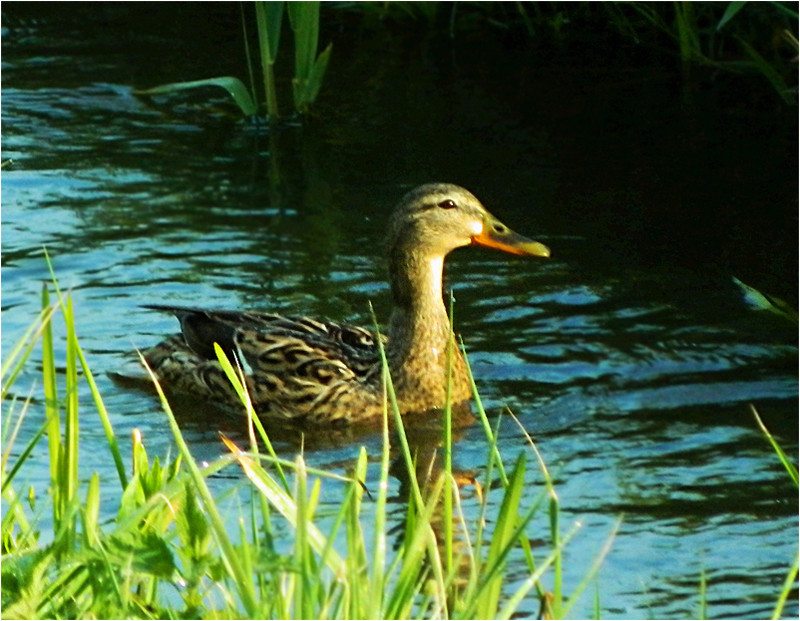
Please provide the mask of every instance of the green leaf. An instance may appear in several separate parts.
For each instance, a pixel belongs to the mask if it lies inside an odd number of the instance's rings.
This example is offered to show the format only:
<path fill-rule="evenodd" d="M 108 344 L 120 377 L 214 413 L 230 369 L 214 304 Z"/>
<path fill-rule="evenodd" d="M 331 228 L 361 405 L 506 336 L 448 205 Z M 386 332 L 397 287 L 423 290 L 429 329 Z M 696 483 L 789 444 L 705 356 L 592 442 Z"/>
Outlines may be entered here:
<path fill-rule="evenodd" d="M 777 1 L 773 1 L 768 3 L 780 12 L 789 17 L 797 21 L 799 15 L 797 11 L 792 9 L 791 6 L 797 6 L 797 3 L 785 3 Z"/>
<path fill-rule="evenodd" d="M 87 547 L 96 547 L 99 541 L 98 536 L 99 528 L 98 521 L 100 501 L 99 476 L 95 471 L 90 479 L 89 487 L 86 494 L 86 499 L 83 509 L 83 520 L 84 526 L 83 531 L 84 541 Z"/>
<path fill-rule="evenodd" d="M 298 528 L 298 506 L 296 500 L 288 493 L 256 462 L 252 458 L 240 451 L 235 444 L 223 436 L 222 440 L 253 484 L 284 517 L 293 528 Z M 326 538 L 314 524 L 304 524 L 308 544 L 318 553 L 326 548 Z M 347 572 L 344 560 L 333 550 L 328 550 L 326 560 L 327 565 L 338 575 L 343 575 Z"/>
<path fill-rule="evenodd" d="M 332 48 L 331 44 L 317 57 L 319 30 L 319 2 L 291 2 L 288 7 L 289 18 L 295 37 L 295 75 L 293 81 L 293 92 L 295 107 L 299 112 L 306 112 L 309 106 L 316 98 L 321 86 L 324 75 L 326 71 Z"/>
<path fill-rule="evenodd" d="M 735 277 L 731 277 L 733 281 L 741 290 L 747 303 L 759 310 L 765 310 L 777 314 L 794 323 L 798 323 L 798 312 L 794 309 L 786 302 L 779 298 L 765 294 L 739 280 Z"/>
<path fill-rule="evenodd" d="M 189 90 L 211 86 L 220 87 L 228 91 L 235 102 L 246 116 L 255 115 L 258 109 L 246 87 L 242 81 L 235 77 L 227 76 L 192 81 L 171 83 L 144 90 L 133 90 L 134 95 L 149 96 L 174 93 L 185 90 Z"/>
<path fill-rule="evenodd" d="M 332 49 L 332 44 L 329 44 L 325 50 L 321 53 L 314 64 L 310 73 L 307 79 L 295 79 L 293 83 L 295 87 L 294 91 L 295 103 L 296 108 L 301 111 L 307 111 L 308 106 L 314 102 L 322 85 L 323 78 L 326 71 Z"/>
<path fill-rule="evenodd" d="M 751 59 L 753 64 L 764 76 L 768 80 L 784 102 L 788 105 L 795 105 L 795 99 L 788 85 L 778 71 L 760 54 L 745 40 L 737 36 L 736 39 Z"/>
<path fill-rule="evenodd" d="M 5 493 L 7 487 L 14 478 L 16 474 L 31 454 L 43 435 L 49 429 L 50 421 L 48 418 L 34 435 L 23 450 L 16 459 L 10 471 L 6 472 L 3 467 L 2 493 Z M 10 451 L 10 445 L 7 450 Z"/>
<path fill-rule="evenodd" d="M 771 619 L 776 620 L 781 618 L 786 601 L 793 590 L 797 577 L 800 560 L 796 554 L 794 562 L 787 574 L 784 584 L 778 599 Z"/>
<path fill-rule="evenodd" d="M 279 114 L 276 89 L 273 68 L 277 54 L 283 16 L 283 2 L 256 2 L 256 18 L 259 41 L 259 48 L 262 71 L 262 75 L 268 113 L 270 117 L 277 118 Z"/>
<path fill-rule="evenodd" d="M 115 560 L 117 565 L 124 566 L 129 563 L 134 570 L 166 579 L 171 578 L 175 567 L 171 551 L 164 539 L 151 531 L 145 533 L 131 531 L 111 536 L 106 542 L 106 547 L 109 558 Z"/>
<path fill-rule="evenodd" d="M 2 586 L 2 609 L 4 618 L 37 618 L 35 607 L 42 587 L 47 583 L 44 577 L 54 562 L 54 551 L 52 547 L 35 550 L 29 553 L 20 555 L 16 554 L 4 556 L 2 564 L 2 578 L 0 582 Z"/>
<path fill-rule="evenodd" d="M 190 553 L 194 563 L 207 554 L 212 538 L 208 522 L 197 500 L 197 496 L 188 480 L 185 483 L 185 501 L 181 509 L 176 516 L 177 531 L 185 550 Z"/>
<path fill-rule="evenodd" d="M 280 1 L 259 1 L 255 3 L 257 27 L 259 38 L 262 63 L 269 64 L 274 64 L 278 51 L 283 15 L 283 8 L 284 2 Z"/>
<path fill-rule="evenodd" d="M 304 1 L 302 2 L 290 2 L 288 8 L 290 23 L 295 35 L 295 79 L 306 80 L 311 74 L 315 60 L 316 52 L 318 45 L 319 21 L 319 1 Z"/>
<path fill-rule="evenodd" d="M 93 375 L 80 345 L 76 340 L 76 351 L 83 372 L 83 376 L 90 388 L 94 401 L 96 409 L 101 421 L 107 440 L 108 445 L 113 457 L 122 489 L 126 488 L 127 482 L 127 478 L 123 461 L 119 449 L 115 434 L 107 411 L 94 379 Z"/>
<path fill-rule="evenodd" d="M 233 577 L 237 595 L 241 600 L 247 615 L 254 619 L 259 609 L 255 594 L 255 590 L 251 575 L 246 573 L 227 532 L 220 512 L 207 485 L 202 472 L 193 458 L 163 391 L 155 375 L 148 365 L 143 355 L 139 353 L 140 360 L 150 376 L 156 389 L 164 411 L 167 416 L 179 453 L 183 458 L 190 477 L 199 496 L 207 515 L 218 546 L 226 566 Z"/>
<path fill-rule="evenodd" d="M 791 462 L 788 457 L 768 430 L 761 419 L 755 407 L 751 405 L 751 410 L 755 417 L 758 425 L 769 441 L 787 471 L 795 486 L 798 486 L 798 470 Z"/>
<path fill-rule="evenodd" d="M 526 460 L 524 454 L 520 452 L 509 480 L 509 484 L 505 492 L 501 505 L 486 561 L 486 567 L 501 566 L 502 560 L 518 521 L 518 512 L 523 489 Z M 503 578 L 502 571 L 497 571 L 487 585 L 487 591 L 481 599 L 478 611 L 482 618 L 493 618 L 497 612 Z"/>
<path fill-rule="evenodd" d="M 742 9 L 747 2 L 745 1 L 735 1 L 729 3 L 726 9 L 716 27 L 717 31 L 721 30 L 725 25 L 729 21 Z"/>
<path fill-rule="evenodd" d="M 2 392 L 0 398 L 4 399 L 11 388 L 38 340 L 44 331 L 57 307 L 53 305 L 42 309 L 39 315 L 9 353 L 5 355 L 0 368 L 0 378 L 2 378 Z M 16 359 L 19 355 L 23 356 L 18 360 Z"/>

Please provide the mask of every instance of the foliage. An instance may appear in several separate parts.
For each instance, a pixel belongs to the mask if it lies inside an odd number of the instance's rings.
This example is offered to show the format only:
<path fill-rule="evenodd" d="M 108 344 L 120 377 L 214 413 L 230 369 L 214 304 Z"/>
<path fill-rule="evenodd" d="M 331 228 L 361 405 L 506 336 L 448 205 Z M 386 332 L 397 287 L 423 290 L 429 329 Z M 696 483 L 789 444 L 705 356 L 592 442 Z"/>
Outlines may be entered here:
<path fill-rule="evenodd" d="M 314 1 L 288 2 L 288 14 L 293 36 L 295 52 L 295 70 L 292 82 L 294 107 L 296 112 L 307 113 L 318 95 L 326 71 L 332 48 L 331 44 L 317 56 L 319 28 L 319 1 Z M 280 117 L 274 68 L 278 54 L 281 30 L 284 19 L 284 1 L 256 1 L 255 6 L 255 19 L 259 45 L 259 56 L 267 117 L 274 121 Z M 153 88 L 133 91 L 138 95 L 147 97 L 209 87 L 221 87 L 227 90 L 243 114 L 248 117 L 256 116 L 261 108 L 255 103 L 258 99 L 255 86 L 245 16 L 242 8 L 242 19 L 245 49 L 251 81 L 250 91 L 239 78 L 228 76 L 165 84 Z"/>
<path fill-rule="evenodd" d="M 127 474 L 119 455 L 118 442 L 78 342 L 70 297 L 61 297 L 52 305 L 45 289 L 40 316 L 3 364 L 2 380 L 6 419 L 3 431 L 2 490 L 5 507 L 2 525 L 2 610 L 8 618 L 191 618 L 204 617 L 291 618 L 426 618 L 433 617 L 510 618 L 535 590 L 546 608 L 544 614 L 565 615 L 601 561 L 567 600 L 561 600 L 560 555 L 576 529 L 564 536 L 559 533 L 557 496 L 545 468 L 545 486 L 536 499 L 524 494 L 528 458 L 522 452 L 508 470 L 497 450 L 497 431 L 479 408 L 488 443 L 486 478 L 476 489 L 482 505 L 480 520 L 471 525 L 461 510 L 461 491 L 450 463 L 423 480 L 418 478 L 421 456 L 406 436 L 388 375 L 377 486 L 370 492 L 366 483 L 368 456 L 363 446 L 348 477 L 310 469 L 301 453 L 292 462 L 277 458 L 243 387 L 238 369 L 223 361 L 247 408 L 250 444 L 247 448 L 222 438 L 231 453 L 202 468 L 194 460 L 159 385 L 155 383 L 178 450 L 174 459 L 149 458 L 140 433 L 133 433 L 131 474 Z M 80 383 L 87 381 L 95 408 L 106 430 L 109 453 L 117 468 L 120 501 L 115 516 L 101 518 L 101 495 L 108 494 L 96 472 L 87 479 L 78 476 Z M 23 451 L 15 452 L 14 443 L 33 396 L 20 404 L 12 397 L 14 384 L 37 342 L 42 346 L 45 420 Z M 206 477 L 235 464 L 244 472 L 251 501 L 237 521 L 223 518 L 223 510 L 208 488 Z M 52 531 L 42 532 L 44 501 L 15 487 L 33 449 L 45 440 L 50 454 L 50 494 L 46 501 L 53 511 Z M 392 552 L 387 516 L 391 451 L 400 451 L 400 475 L 409 488 L 405 526 Z M 548 498 L 552 550 L 536 563 L 525 529 Z M 343 499 L 330 527 L 318 526 L 317 510 L 322 484 L 343 486 Z M 524 558 L 529 574 L 512 592 L 506 587 L 506 568 L 511 557 Z M 53 317 L 60 312 L 66 328 L 66 359 L 58 365 L 54 356 Z M 294 535 L 288 552 L 278 550 L 275 520 L 281 520 Z M 540 581 L 549 571 L 558 589 L 548 594 Z M 452 437 L 446 425 L 442 437 Z M 22 499 L 30 498 L 30 511 Z"/>
<path fill-rule="evenodd" d="M 324 51 L 317 56 L 316 51 L 318 46 L 319 26 L 319 2 L 289 2 L 288 11 L 295 42 L 295 69 L 293 83 L 294 108 L 300 112 L 308 112 L 310 105 L 314 102 L 321 87 L 323 78 L 326 71 L 332 48 L 332 44 L 328 45 Z"/>
<path fill-rule="evenodd" d="M 228 92 L 245 116 L 253 116 L 258 112 L 258 108 L 246 86 L 237 77 L 226 76 L 214 78 L 167 84 L 144 90 L 133 91 L 138 95 L 145 96 L 156 96 L 162 94 L 169 94 L 185 90 L 192 90 L 207 87 L 221 87 Z"/>
<path fill-rule="evenodd" d="M 631 3 L 627 6 L 648 23 L 677 42 L 681 61 L 685 64 L 692 63 L 709 65 L 719 69 L 738 72 L 748 71 L 761 73 L 769 82 L 784 102 L 790 104 L 797 102 L 796 70 L 797 38 L 798 6 L 794 3 L 769 2 L 765 3 L 731 2 L 727 3 L 701 3 L 684 1 L 672 3 L 672 15 L 667 8 L 667 4 L 639 2 Z M 793 79 L 796 83 L 791 88 L 786 79 Z"/>
<path fill-rule="evenodd" d="M 798 471 L 795 465 L 791 463 L 787 455 L 779 445 L 762 421 L 755 407 L 751 406 L 751 410 L 755 418 L 757 425 L 770 443 L 784 468 L 796 487 L 798 487 Z M 800 567 L 800 553 L 796 552 L 794 561 L 786 577 L 774 609 L 772 619 L 777 619 L 781 618 L 784 606 L 791 592 L 794 588 L 798 575 L 798 571 Z"/>
<path fill-rule="evenodd" d="M 792 306 L 782 299 L 763 293 L 756 289 L 744 283 L 735 277 L 732 277 L 733 282 L 740 290 L 746 303 L 756 310 L 764 310 L 775 314 L 795 324 L 798 324 L 798 312 Z"/>
<path fill-rule="evenodd" d="M 222 437 L 229 454 L 202 468 L 194 461 L 160 386 L 155 384 L 178 451 L 174 459 L 149 458 L 140 433 L 133 433 L 131 474 L 126 473 L 114 431 L 77 338 L 71 300 L 57 290 L 55 304 L 44 289 L 41 313 L 2 363 L 1 378 L 5 420 L 2 431 L 2 610 L 7 618 L 486 618 L 511 619 L 534 594 L 540 601 L 542 618 L 567 617 L 577 598 L 595 576 L 613 540 L 616 529 L 584 578 L 564 597 L 561 554 L 578 527 L 562 532 L 558 494 L 538 449 L 520 425 L 544 483 L 538 495 L 525 494 L 529 456 L 520 452 L 509 468 L 499 453 L 497 439 L 502 417 L 492 426 L 474 389 L 477 413 L 488 443 L 483 482 L 469 481 L 480 503 L 480 516 L 471 524 L 461 510 L 463 479 L 446 457 L 441 467 L 430 466 L 406 433 L 385 363 L 386 404 L 381 429 L 383 442 L 375 487 L 367 483 L 368 454 L 362 447 L 348 477 L 309 468 L 302 453 L 290 461 L 278 458 L 249 400 L 241 372 L 217 352 L 247 411 L 248 448 Z M 79 388 L 84 380 L 89 388 L 119 481 L 119 504 L 114 516 L 101 517 L 101 494 L 109 494 L 97 472 L 81 479 L 78 468 L 79 444 Z M 26 398 L 15 397 L 15 383 L 37 343 L 42 347 L 43 422 L 21 451 L 13 447 L 23 423 L 31 416 L 32 391 Z M 235 465 L 243 471 L 250 501 L 236 522 L 227 517 L 206 483 L 208 476 Z M 35 448 L 43 441 L 50 456 L 50 486 L 46 501 L 20 488 L 20 475 Z M 392 551 L 387 513 L 391 471 L 408 491 L 406 519 Z M 549 551 L 536 560 L 526 531 L 536 514 L 543 513 L 550 525 Z M 317 509 L 323 484 L 342 486 L 342 503 L 322 528 Z M 796 556 L 777 599 L 773 617 L 779 619 L 797 578 L 798 560 Z M 66 331 L 66 359 L 57 364 L 54 352 L 53 319 L 60 312 Z M 758 423 L 796 485 L 797 470 L 754 412 Z M 452 431 L 449 404 L 442 419 L 442 449 L 449 454 Z M 507 568 L 511 558 L 528 572 L 509 589 Z M 277 521 L 293 535 L 288 547 L 278 544 Z M 703 573 L 700 586 L 701 612 L 705 613 L 706 579 Z M 599 618 L 602 603 L 596 591 L 594 611 Z M 547 590 L 541 582 L 547 573 L 552 586 Z"/>
<path fill-rule="evenodd" d="M 687 88 L 693 67 L 707 67 L 720 72 L 761 75 L 785 104 L 797 103 L 797 3 L 781 2 L 588 2 L 573 3 L 399 2 L 338 3 L 326 9 L 329 22 L 348 12 L 361 16 L 368 27 L 381 28 L 388 22 L 433 35 L 444 31 L 452 39 L 465 34 L 482 37 L 515 36 L 536 45 L 548 44 L 580 50 L 591 47 L 598 39 L 607 49 L 617 48 L 625 41 L 656 55 L 666 47 L 680 59 Z M 263 98 L 257 94 L 244 7 L 241 8 L 244 43 L 251 85 L 248 89 L 239 77 L 228 76 L 172 83 L 133 92 L 147 97 L 211 87 L 226 89 L 244 116 L 253 117 L 265 110 L 270 121 L 280 118 L 275 66 L 279 54 L 281 30 L 287 13 L 294 45 L 294 72 L 291 80 L 294 112 L 308 114 L 320 91 L 331 55 L 332 43 L 319 54 L 320 2 L 256 1 L 254 7 Z"/>
<path fill-rule="evenodd" d="M 686 78 L 692 66 L 704 66 L 728 72 L 761 74 L 785 103 L 795 104 L 797 100 L 798 11 L 796 2 L 679 2 L 508 2 L 502 3 L 468 2 L 443 3 L 429 2 L 362 2 L 353 7 L 365 14 L 377 14 L 382 19 L 400 23 L 410 21 L 426 25 L 438 33 L 446 31 L 452 39 L 466 33 L 482 36 L 522 36 L 535 45 L 552 44 L 563 48 L 588 49 L 597 41 L 611 50 L 625 40 L 650 53 L 658 53 L 667 44 L 682 62 Z M 613 33 L 623 36 L 623 40 L 612 38 Z"/>

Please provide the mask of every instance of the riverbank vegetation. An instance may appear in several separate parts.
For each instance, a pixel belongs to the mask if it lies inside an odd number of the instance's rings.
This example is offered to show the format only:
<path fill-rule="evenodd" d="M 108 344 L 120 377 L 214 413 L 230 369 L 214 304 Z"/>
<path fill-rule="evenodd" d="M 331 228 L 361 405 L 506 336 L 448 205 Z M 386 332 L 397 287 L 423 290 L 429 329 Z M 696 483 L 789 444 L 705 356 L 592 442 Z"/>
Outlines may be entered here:
<path fill-rule="evenodd" d="M 311 469 L 301 452 L 290 461 L 275 454 L 269 436 L 255 415 L 233 367 L 227 369 L 246 406 L 249 441 L 245 447 L 222 435 L 227 454 L 211 463 L 196 464 L 161 387 L 155 384 L 178 451 L 174 456 L 150 457 L 140 432 L 132 435 L 130 473 L 120 450 L 128 441 L 118 438 L 76 334 L 76 321 L 70 298 L 60 295 L 53 304 L 45 287 L 40 314 L 3 362 L 2 517 L 2 610 L 7 618 L 507 618 L 520 615 L 562 619 L 594 578 L 613 542 L 614 531 L 580 583 L 564 585 L 562 552 L 580 526 L 562 524 L 558 493 L 532 439 L 522 430 L 527 446 L 517 456 L 501 456 L 497 447 L 498 430 L 514 416 L 488 419 L 475 392 L 478 420 L 486 435 L 486 463 L 477 477 L 453 471 L 450 457 L 452 434 L 450 408 L 445 409 L 441 429 L 441 460 L 414 450 L 387 383 L 387 406 L 381 430 L 383 450 L 372 456 L 363 447 L 346 475 Z M 105 432 L 112 483 L 105 472 L 79 476 L 80 426 L 98 422 Z M 232 477 L 244 491 L 238 515 L 232 518 L 209 489 L 208 477 L 233 468 L 242 474 Z M 24 489 L 26 462 L 45 443 L 50 465 L 50 489 Z M 41 387 L 21 392 L 15 381 L 38 345 L 42 353 Z M 390 528 L 388 492 L 398 478 L 406 516 L 401 533 Z M 332 518 L 318 519 L 321 486 L 341 487 L 342 502 Z M 798 576 L 796 559 L 777 598 L 774 617 L 778 618 Z M 66 336 L 66 360 L 55 360 L 53 321 L 60 316 Z M 467 520 L 461 506 L 463 498 L 473 495 L 481 502 L 478 520 Z M 550 529 L 547 538 L 529 538 L 533 516 L 544 517 Z M 17 445 L 18 432 L 34 418 L 44 419 L 24 446 Z M 538 467 L 542 484 L 532 493 L 526 493 L 526 469 Z M 797 471 L 763 426 L 762 428 L 796 485 Z M 114 516 L 101 518 L 109 494 L 120 499 Z M 93 400 L 90 412 L 77 396 L 84 381 Z M 594 617 L 602 617 L 603 598 L 596 592 Z M 704 611 L 705 583 L 701 576 L 698 605 Z M 507 571 L 513 558 L 517 570 Z"/>
<path fill-rule="evenodd" d="M 479 2 L 333 2 L 320 11 L 320 2 L 254 2 L 254 8 L 234 7 L 241 13 L 242 39 L 246 67 L 237 68 L 242 77 L 226 76 L 199 79 L 188 66 L 176 79 L 187 80 L 136 90 L 137 95 L 150 97 L 218 86 L 227 90 L 243 115 L 249 117 L 263 116 L 275 122 L 287 109 L 299 115 L 309 114 L 324 82 L 333 47 L 329 40 L 318 53 L 320 33 L 374 31 L 385 28 L 412 32 L 424 41 L 437 37 L 452 40 L 501 39 L 518 46 L 583 56 L 617 54 L 646 58 L 655 63 L 679 63 L 686 94 L 708 77 L 723 74 L 757 78 L 755 91 L 772 91 L 785 105 L 797 104 L 798 11 L 795 2 L 604 2 L 600 3 L 518 2 L 491 3 Z M 289 76 L 284 93 L 275 69 L 282 64 L 287 68 L 281 72 Z M 288 70 L 288 59 L 294 54 L 294 71 Z"/>
<path fill-rule="evenodd" d="M 249 447 L 222 436 L 228 454 L 207 465 L 195 463 L 160 386 L 158 390 L 178 450 L 176 456 L 150 458 L 141 433 L 134 433 L 130 474 L 120 451 L 127 442 L 117 437 L 76 334 L 74 311 L 68 296 L 52 303 L 45 288 L 41 314 L 3 364 L 3 440 L 2 605 L 4 616 L 20 618 L 421 618 L 509 618 L 518 613 L 564 617 L 599 568 L 607 546 L 580 585 L 562 585 L 562 551 L 578 527 L 561 525 L 557 493 L 533 442 L 508 465 L 496 448 L 499 419 L 493 423 L 477 408 L 487 439 L 486 465 L 481 480 L 458 477 L 448 459 L 452 434 L 447 424 L 442 431 L 444 461 L 419 454 L 408 441 L 389 386 L 381 455 L 368 455 L 363 446 L 348 475 L 323 472 L 308 467 L 302 452 L 290 461 L 277 457 L 262 425 L 248 406 Z M 87 480 L 79 475 L 80 427 L 96 415 L 107 437 L 109 470 L 115 471 L 119 505 L 114 518 L 100 518 L 111 485 L 104 473 L 93 472 Z M 239 469 L 244 475 L 246 505 L 235 520 L 226 515 L 207 485 L 207 478 L 226 469 Z M 25 462 L 46 443 L 50 466 L 50 491 L 23 488 Z M 387 517 L 390 476 L 399 478 L 408 495 L 405 528 L 398 536 L 390 532 Z M 39 343 L 42 351 L 42 392 L 17 393 L 16 378 Z M 343 502 L 328 529 L 318 525 L 317 514 L 321 485 L 341 486 Z M 548 550 L 533 550 L 526 533 L 533 517 L 545 511 L 550 527 Z M 462 486 L 481 499 L 480 519 L 470 524 L 461 510 Z M 38 406 L 44 406 L 44 422 L 22 448 L 15 440 Z M 66 360 L 55 360 L 53 318 L 61 316 L 66 334 Z M 530 464 L 539 465 L 544 483 L 536 494 L 523 493 Z M 510 582 L 506 569 L 511 558 L 527 566 L 527 577 Z M 94 402 L 91 415 L 78 397 L 80 383 L 87 383 Z M 370 463 L 378 469 L 375 477 L 366 474 Z M 529 608 L 538 601 L 542 611 Z"/>

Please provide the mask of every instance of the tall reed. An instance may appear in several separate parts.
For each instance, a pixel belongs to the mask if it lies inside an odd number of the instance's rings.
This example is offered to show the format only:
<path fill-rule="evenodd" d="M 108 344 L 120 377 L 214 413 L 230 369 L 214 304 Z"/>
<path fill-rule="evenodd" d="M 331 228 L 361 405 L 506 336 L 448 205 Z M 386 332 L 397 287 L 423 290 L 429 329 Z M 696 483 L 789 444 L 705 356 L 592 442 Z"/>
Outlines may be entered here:
<path fill-rule="evenodd" d="M 331 43 L 318 55 L 319 23 L 320 2 L 316 1 L 291 2 L 275 1 L 258 1 L 254 3 L 255 9 L 255 27 L 258 39 L 258 51 L 263 99 L 259 94 L 254 77 L 253 61 L 248 40 L 249 36 L 244 7 L 242 7 L 242 20 L 244 48 L 251 85 L 249 89 L 238 77 L 223 76 L 204 79 L 169 83 L 146 89 L 134 90 L 134 94 L 145 97 L 172 94 L 177 92 L 212 87 L 224 88 L 245 117 L 257 116 L 264 109 L 258 102 L 263 101 L 268 119 L 273 122 L 280 118 L 278 89 L 274 69 L 278 57 L 281 34 L 284 22 L 284 7 L 289 19 L 294 47 L 294 74 L 292 80 L 292 95 L 295 113 L 308 113 L 320 90 L 332 50 Z"/>

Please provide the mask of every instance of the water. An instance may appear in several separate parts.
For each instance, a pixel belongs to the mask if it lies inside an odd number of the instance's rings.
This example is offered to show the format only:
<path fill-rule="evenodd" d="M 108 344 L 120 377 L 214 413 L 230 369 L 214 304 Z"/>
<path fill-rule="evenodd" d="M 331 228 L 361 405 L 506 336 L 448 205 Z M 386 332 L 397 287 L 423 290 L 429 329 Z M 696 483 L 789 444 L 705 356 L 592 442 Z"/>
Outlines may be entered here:
<path fill-rule="evenodd" d="M 603 612 L 607 617 L 692 617 L 698 613 L 700 574 L 705 570 L 709 613 L 713 617 L 769 616 L 798 545 L 797 493 L 755 424 L 748 405 L 753 403 L 796 463 L 798 426 L 797 327 L 748 303 L 730 276 L 796 303 L 796 207 L 797 133 L 794 112 L 727 104 L 725 86 L 683 100 L 672 68 L 567 62 L 497 45 L 475 50 L 466 40 L 417 42 L 397 37 L 337 42 L 315 122 L 274 132 L 208 115 L 188 104 L 160 108 L 131 96 L 131 87 L 230 73 L 240 52 L 237 37 L 173 16 L 155 25 L 124 6 L 72 20 L 4 10 L 2 86 L 2 158 L 14 161 L 2 174 L 2 352 L 6 355 L 38 311 L 41 281 L 49 279 L 41 248 L 46 245 L 62 288 L 72 290 L 80 337 L 126 454 L 131 430 L 141 429 L 150 455 L 165 455 L 170 447 L 168 427 L 153 397 L 114 384 L 105 373 L 120 369 L 132 347 L 146 347 L 177 327 L 173 319 L 137 307 L 152 302 L 236 308 L 254 307 L 369 324 L 368 301 L 383 320 L 389 312 L 380 238 L 393 201 L 416 183 L 445 179 L 471 188 L 507 225 L 552 247 L 550 261 L 525 260 L 476 249 L 459 250 L 447 263 L 447 279 L 455 291 L 457 320 L 487 409 L 494 415 L 508 406 L 533 435 L 556 480 L 565 527 L 579 521 L 583 527 L 566 549 L 566 592 L 584 577 L 620 515 L 623 523 L 596 581 Z M 239 424 L 190 403 L 180 419 L 196 459 L 212 459 L 223 452 L 216 432 L 241 433 Z M 112 512 L 116 478 L 101 428 L 84 393 L 81 471 L 101 472 Z M 362 443 L 377 456 L 378 437 L 313 437 L 306 456 L 315 465 L 343 472 Z M 455 453 L 456 467 L 481 471 L 486 449 L 482 431 L 476 425 L 461 431 Z M 46 450 L 38 448 L 24 477 L 43 494 L 47 483 Z M 509 419 L 501 425 L 501 452 L 511 461 L 526 443 Z M 321 513 L 334 513 L 341 490 L 330 484 L 324 491 Z M 38 378 L 35 360 L 16 384 L 21 394 Z M 212 480 L 219 495 L 242 482 L 234 476 Z M 592 615 L 592 587 L 571 614 Z M 534 542 L 547 539 L 544 518 L 530 527 Z M 31 434 L 43 415 L 38 404 L 27 423 Z M 288 458 L 297 450 L 289 438 L 277 444 Z M 541 489 L 541 475 L 530 467 L 530 489 Z M 796 588 L 785 611 L 797 614 Z M 403 504 L 395 496 L 394 517 L 402 520 Z M 477 501 L 468 497 L 464 506 L 475 515 Z"/>

